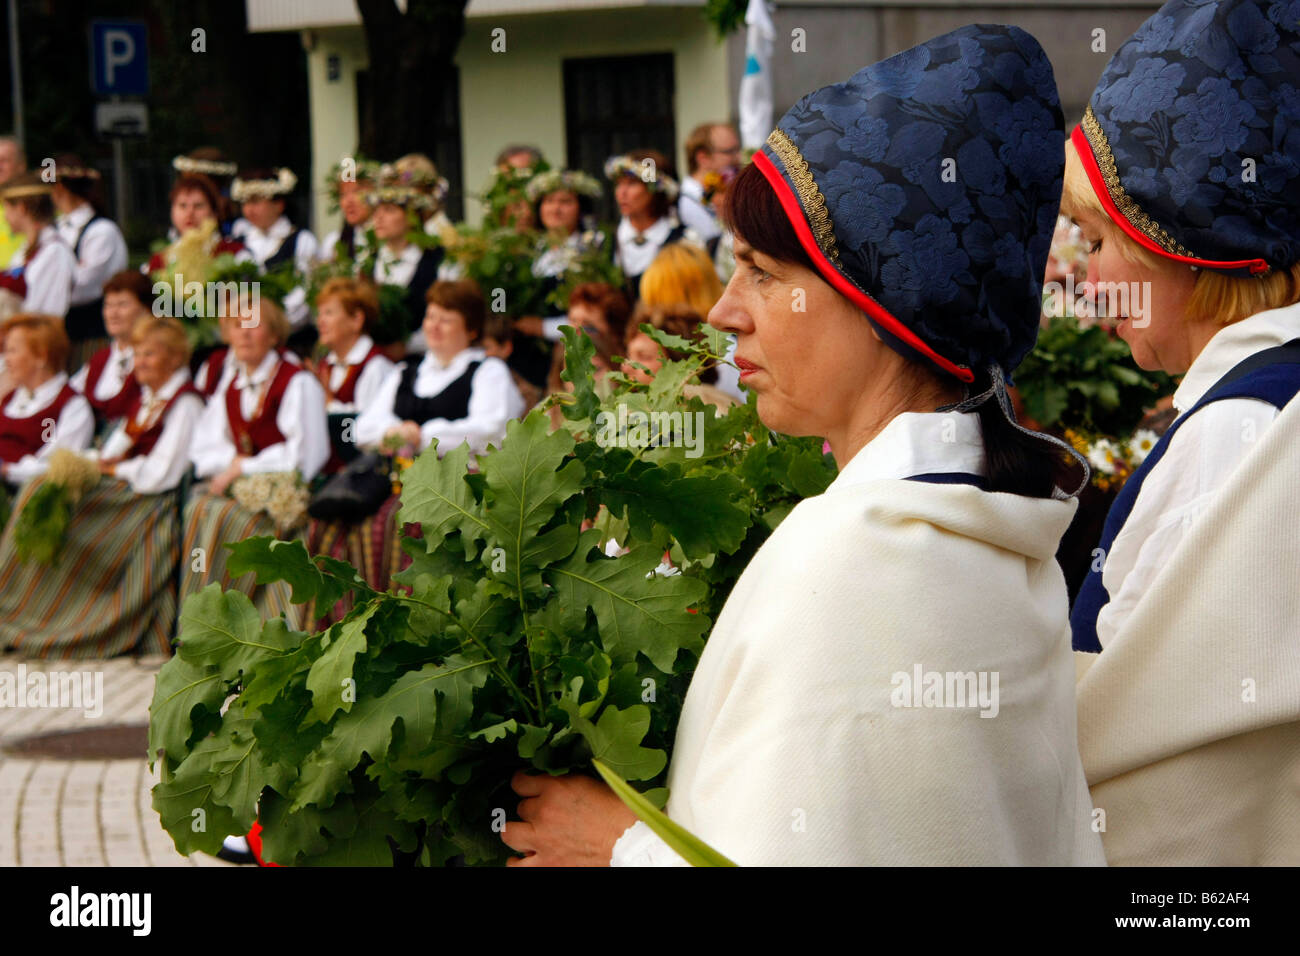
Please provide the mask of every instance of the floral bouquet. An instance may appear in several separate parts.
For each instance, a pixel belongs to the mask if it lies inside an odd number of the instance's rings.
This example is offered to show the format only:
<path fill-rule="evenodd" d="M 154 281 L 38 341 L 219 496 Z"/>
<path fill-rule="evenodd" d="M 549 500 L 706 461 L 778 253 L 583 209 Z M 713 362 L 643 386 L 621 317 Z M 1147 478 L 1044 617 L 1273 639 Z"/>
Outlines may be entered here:
<path fill-rule="evenodd" d="M 297 471 L 243 475 L 231 484 L 230 494 L 240 506 L 250 511 L 265 513 L 274 523 L 278 535 L 285 536 L 304 525 L 307 518 L 307 507 L 310 500 L 310 492 Z"/>
<path fill-rule="evenodd" d="M 1138 429 L 1128 440 L 1115 440 L 1066 428 L 1065 436 L 1072 446 L 1087 458 L 1091 467 L 1091 483 L 1102 491 L 1118 490 L 1133 472 L 1145 459 L 1160 437 L 1149 429 Z"/>

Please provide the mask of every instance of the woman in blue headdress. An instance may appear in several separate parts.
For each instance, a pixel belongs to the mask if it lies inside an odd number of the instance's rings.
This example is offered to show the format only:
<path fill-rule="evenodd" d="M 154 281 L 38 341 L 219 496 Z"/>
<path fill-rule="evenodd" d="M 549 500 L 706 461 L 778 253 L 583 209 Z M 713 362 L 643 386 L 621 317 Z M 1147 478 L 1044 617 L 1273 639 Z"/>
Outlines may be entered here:
<path fill-rule="evenodd" d="M 713 629 L 687 693 L 669 769 L 669 816 L 740 864 L 1099 864 L 1104 862 L 1077 750 L 1065 583 L 1053 555 L 1077 505 L 1057 484 L 1062 449 L 1014 424 L 1006 381 L 1036 339 L 1042 278 L 1059 199 L 1064 135 L 1052 70 L 1037 42 L 1016 27 L 968 26 L 806 96 L 785 117 L 728 192 L 738 269 L 708 321 L 736 337 L 736 360 L 766 425 L 788 434 L 826 436 L 841 470 L 827 492 L 797 505 L 743 571 Z M 520 775 L 515 778 L 521 821 L 507 824 L 503 837 L 526 865 L 681 862 L 602 785 L 587 778 Z"/>
<path fill-rule="evenodd" d="M 1105 847 L 1111 863 L 1205 865 L 1300 864 L 1300 540 L 1295 521 L 1300 505 L 1300 358 L 1300 5 L 1274 2 L 1173 0 L 1158 11 L 1113 57 L 1068 147 L 1063 210 L 1078 221 L 1090 243 L 1089 278 L 1101 290 L 1138 365 L 1184 376 L 1173 398 L 1177 419 L 1122 489 L 1108 517 L 1093 567 L 1071 612 L 1075 648 L 1092 662 L 1078 684 L 1080 745 L 1094 800 L 1106 813 Z"/>

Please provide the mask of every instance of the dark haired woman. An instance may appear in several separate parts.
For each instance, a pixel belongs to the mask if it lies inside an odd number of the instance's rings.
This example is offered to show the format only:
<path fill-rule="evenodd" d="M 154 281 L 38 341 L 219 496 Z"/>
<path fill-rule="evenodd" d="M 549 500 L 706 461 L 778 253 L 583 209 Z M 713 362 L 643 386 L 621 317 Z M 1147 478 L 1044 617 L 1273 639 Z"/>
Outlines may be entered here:
<path fill-rule="evenodd" d="M 140 386 L 133 374 L 134 354 L 133 336 L 135 327 L 140 321 L 151 317 L 152 285 L 147 277 L 136 271 L 127 269 L 112 276 L 103 286 L 103 322 L 111 343 L 92 354 L 90 358 L 71 378 L 70 385 L 89 400 L 99 425 L 124 417 L 140 394 Z"/>
<path fill-rule="evenodd" d="M 174 157 L 172 166 L 179 176 L 197 174 L 207 177 L 216 188 L 218 201 L 214 207 L 222 235 L 232 239 L 238 240 L 248 225 L 247 221 L 238 216 L 238 211 L 229 198 L 231 181 L 238 171 L 238 164 L 225 158 L 224 153 L 217 147 L 206 146 L 196 148 L 187 154 Z M 169 242 L 179 238 L 179 233 L 172 229 L 169 233 Z"/>
<path fill-rule="evenodd" d="M 441 454 L 468 440 L 472 452 L 482 453 L 489 443 L 499 444 L 505 435 L 507 421 L 522 411 L 523 404 L 506 364 L 499 359 L 487 357 L 480 344 L 487 306 L 476 283 L 471 280 L 437 281 L 429 288 L 422 330 L 427 350 L 420 360 L 413 359 L 391 372 L 374 400 L 358 417 L 356 431 L 358 445 L 379 445 L 387 439 L 421 451 L 437 438 Z"/>
<path fill-rule="evenodd" d="M 410 337 L 406 347 L 413 351 L 424 351 L 424 338 L 420 333 L 420 325 L 426 309 L 426 293 L 437 279 L 438 269 L 445 255 L 441 245 L 429 248 L 412 241 L 412 235 L 422 232 L 421 211 L 433 208 L 433 199 L 421 190 L 402 181 L 401 175 L 390 165 L 380 170 L 371 189 L 364 194 L 371 211 L 371 225 L 379 245 L 373 260 L 369 278 L 377 285 L 394 285 L 402 288 L 408 317 Z"/>
<path fill-rule="evenodd" d="M 582 171 L 548 170 L 533 177 L 524 189 L 534 211 L 534 220 L 543 227 L 532 268 L 533 275 L 543 281 L 539 295 L 543 310 L 556 311 L 546 306 L 546 301 L 564 282 L 567 274 L 578 266 L 579 257 L 601 248 L 605 240 L 604 234 L 596 230 L 583 230 L 583 224 L 593 215 L 594 201 L 601 196 L 600 184 Z M 543 318 L 535 314 L 522 317 L 515 322 L 519 338 L 509 357 L 511 367 L 536 387 L 545 387 L 548 370 L 552 364 L 552 343 L 563 341 L 560 329 L 570 321 L 563 313 Z"/>
<path fill-rule="evenodd" d="M 69 309 L 65 319 L 67 331 L 73 346 L 73 362 L 79 366 L 81 359 L 103 344 L 100 340 L 108 338 L 103 319 L 103 287 L 110 277 L 127 268 L 128 260 L 126 242 L 119 226 L 103 214 L 99 171 L 85 166 L 76 155 L 67 154 L 56 158 L 52 199 L 58 212 L 56 227 L 62 240 L 72 251 L 77 260 Z"/>
<path fill-rule="evenodd" d="M 284 266 L 291 267 L 300 277 L 309 274 L 318 257 L 319 244 L 311 231 L 294 224 L 286 214 L 287 202 L 297 183 L 295 174 L 287 168 L 268 169 L 258 168 L 246 171 L 232 182 L 231 198 L 240 205 L 242 217 L 248 223 L 240 238 L 261 273 Z M 285 295 L 283 305 L 295 333 L 294 345 L 309 345 L 315 333 L 299 335 L 310 316 L 305 290 L 300 283 Z"/>
<path fill-rule="evenodd" d="M 690 682 L 668 773 L 668 815 L 741 865 L 1099 864 L 1104 861 L 1077 747 L 1064 579 L 1053 555 L 1076 505 L 1055 483 L 1060 447 L 1021 431 L 1012 420 L 1004 380 L 1036 341 L 1043 271 L 1061 189 L 1063 127 L 1051 66 L 1034 38 L 1013 27 L 970 26 L 917 47 L 801 99 L 732 186 L 728 207 L 739 267 L 708 321 L 737 336 L 737 361 L 765 424 L 779 432 L 827 437 L 841 471 L 826 493 L 800 502 L 756 553 L 726 601 Z M 520 823 L 508 823 L 502 836 L 527 865 L 681 862 L 611 791 L 591 778 L 519 775 Z M 944 157 L 957 157 L 959 180 L 944 183 Z M 806 297 L 806 312 L 790 308 L 797 289 Z"/>
<path fill-rule="evenodd" d="M 621 216 L 615 235 L 614 262 L 623 272 L 629 297 L 634 303 L 639 296 L 640 278 L 663 246 L 686 238 L 698 240 L 676 217 L 675 204 L 679 190 L 667 157 L 655 150 L 643 149 L 611 158 L 605 165 L 605 176 L 615 184 L 615 197 Z"/>
<path fill-rule="evenodd" d="M 215 183 L 206 175 L 199 173 L 180 174 L 174 182 L 169 195 L 171 227 L 169 235 L 175 237 L 169 246 L 154 253 L 144 270 L 151 275 L 166 269 L 169 264 L 174 264 L 177 245 L 186 234 L 203 227 L 210 222 L 213 230 L 207 241 L 207 252 L 214 257 L 228 253 L 238 258 L 247 258 L 248 254 L 239 240 L 225 238 L 220 234 L 218 217 L 222 199 Z"/>
<path fill-rule="evenodd" d="M 354 262 L 369 252 L 367 248 L 366 229 L 372 212 L 365 199 L 365 195 L 378 168 L 377 164 L 358 160 L 352 175 L 348 178 L 343 178 L 342 166 L 329 180 L 327 187 L 338 206 L 343 220 L 340 227 L 326 234 L 321 244 L 320 257 L 326 261 L 332 261 L 340 257 Z"/>
<path fill-rule="evenodd" d="M 43 181 L 38 173 L 31 171 L 10 179 L 0 189 L 4 215 L 14 235 L 23 237 L 24 243 L 9 264 L 9 270 L 0 277 L 0 286 L 22 299 L 21 311 L 64 317 L 69 308 L 76 268 L 76 258 L 60 238 L 53 224 L 55 213 L 52 197 L 53 186 Z"/>

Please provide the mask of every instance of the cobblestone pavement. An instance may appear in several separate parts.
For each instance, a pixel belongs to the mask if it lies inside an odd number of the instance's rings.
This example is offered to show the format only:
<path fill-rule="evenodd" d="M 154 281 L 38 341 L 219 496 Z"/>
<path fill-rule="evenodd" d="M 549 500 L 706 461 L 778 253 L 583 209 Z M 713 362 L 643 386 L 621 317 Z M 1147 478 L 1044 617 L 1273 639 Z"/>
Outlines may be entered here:
<path fill-rule="evenodd" d="M 0 654 L 0 674 L 13 674 L 16 681 L 22 665 L 28 674 L 53 671 L 103 674 L 102 714 L 91 716 L 82 708 L 0 706 L 0 866 L 227 866 L 224 862 L 200 853 L 187 858 L 177 853 L 151 805 L 151 789 L 158 779 L 144 759 L 60 758 L 17 753 L 19 742 L 38 735 L 127 725 L 146 726 L 156 674 L 165 658 L 121 658 L 105 661 L 36 661 Z"/>

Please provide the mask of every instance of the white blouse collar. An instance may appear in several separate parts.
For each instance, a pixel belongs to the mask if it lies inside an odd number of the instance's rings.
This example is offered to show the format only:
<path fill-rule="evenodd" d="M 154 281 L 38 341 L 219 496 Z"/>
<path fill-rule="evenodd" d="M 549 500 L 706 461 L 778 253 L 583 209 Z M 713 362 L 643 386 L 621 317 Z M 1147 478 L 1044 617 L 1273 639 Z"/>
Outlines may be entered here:
<path fill-rule="evenodd" d="M 237 365 L 238 370 L 232 387 L 242 390 L 251 384 L 259 385 L 268 380 L 272 375 L 281 360 L 277 350 L 271 349 L 250 376 L 247 374 L 242 364 Z"/>
<path fill-rule="evenodd" d="M 973 413 L 905 412 L 897 416 L 850 460 L 829 487 L 828 491 L 882 479 L 905 479 L 924 474 L 954 472 L 981 475 L 985 473 L 984 449 L 978 415 Z"/>
<path fill-rule="evenodd" d="M 441 363 L 433 351 L 427 351 L 421 363 L 420 371 L 445 371 L 457 368 L 463 368 L 476 359 L 481 361 L 487 353 L 480 347 L 470 346 L 458 353 L 446 364 Z"/>
<path fill-rule="evenodd" d="M 58 372 L 52 377 L 31 391 L 24 386 L 19 386 L 13 395 L 21 404 L 33 406 L 37 410 L 45 408 L 53 402 L 68 381 L 68 375 L 64 372 Z"/>
<path fill-rule="evenodd" d="M 359 364 L 363 361 L 373 346 L 373 341 L 367 334 L 362 334 L 344 357 L 340 359 L 335 352 L 331 351 L 327 357 L 327 362 L 332 365 L 340 365 L 351 366 Z"/>

